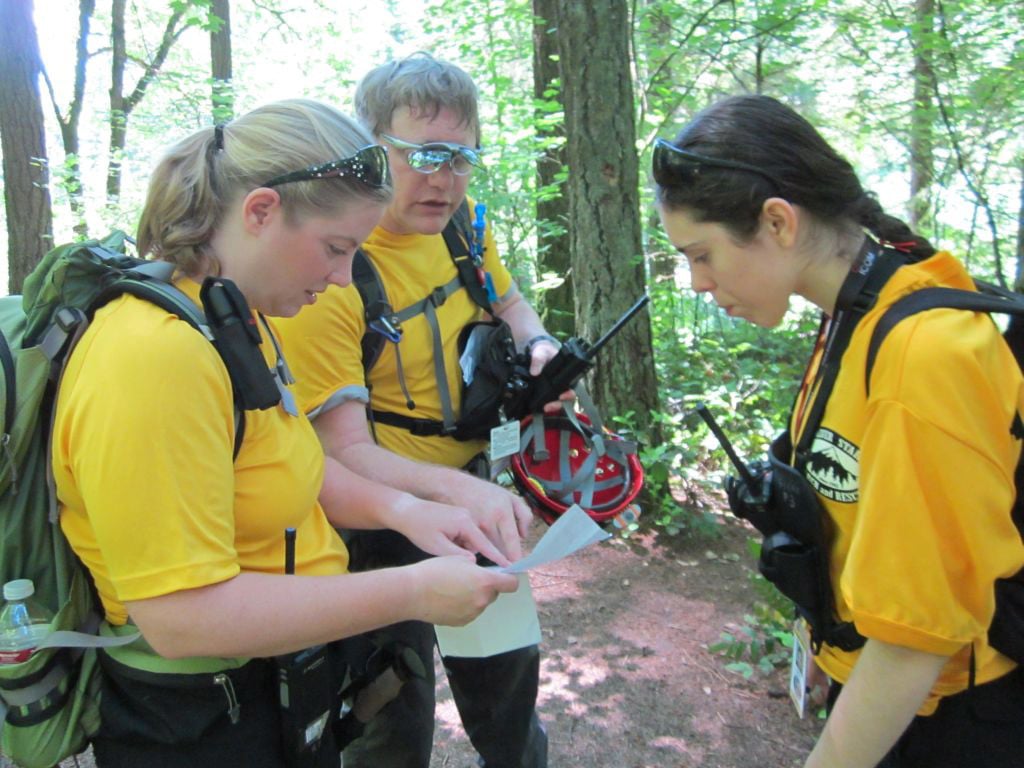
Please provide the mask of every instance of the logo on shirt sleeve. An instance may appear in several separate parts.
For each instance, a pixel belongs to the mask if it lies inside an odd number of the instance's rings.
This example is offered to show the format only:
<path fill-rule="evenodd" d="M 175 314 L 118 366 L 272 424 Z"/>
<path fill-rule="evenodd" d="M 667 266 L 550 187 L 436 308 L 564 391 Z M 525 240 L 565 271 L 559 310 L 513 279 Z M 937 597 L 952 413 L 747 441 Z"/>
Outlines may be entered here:
<path fill-rule="evenodd" d="M 858 501 L 859 471 L 859 448 L 829 429 L 820 428 L 816 434 L 810 450 L 810 454 L 804 470 L 807 479 L 814 489 L 825 498 L 842 503 L 854 503 Z"/>

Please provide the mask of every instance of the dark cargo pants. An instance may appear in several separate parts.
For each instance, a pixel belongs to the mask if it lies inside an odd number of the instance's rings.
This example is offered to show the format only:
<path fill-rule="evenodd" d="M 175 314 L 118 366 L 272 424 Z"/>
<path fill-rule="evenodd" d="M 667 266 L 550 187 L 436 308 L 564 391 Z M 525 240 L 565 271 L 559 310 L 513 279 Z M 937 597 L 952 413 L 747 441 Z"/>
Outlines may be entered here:
<path fill-rule="evenodd" d="M 480 757 L 483 768 L 547 768 L 547 738 L 535 711 L 539 679 L 539 648 L 533 646 L 482 659 L 448 657 L 443 660 L 453 697 L 467 735 Z M 435 634 L 432 625 L 419 622 L 402 622 L 353 641 L 364 645 L 362 652 L 368 654 L 379 645 L 394 641 L 413 647 L 425 663 L 427 678 L 406 683 L 397 699 L 390 703 L 367 727 L 365 733 L 344 751 L 343 768 L 429 768 L 434 732 L 435 688 L 434 663 Z M 425 555 L 392 531 L 373 531 L 347 536 L 353 571 L 418 561 Z"/>

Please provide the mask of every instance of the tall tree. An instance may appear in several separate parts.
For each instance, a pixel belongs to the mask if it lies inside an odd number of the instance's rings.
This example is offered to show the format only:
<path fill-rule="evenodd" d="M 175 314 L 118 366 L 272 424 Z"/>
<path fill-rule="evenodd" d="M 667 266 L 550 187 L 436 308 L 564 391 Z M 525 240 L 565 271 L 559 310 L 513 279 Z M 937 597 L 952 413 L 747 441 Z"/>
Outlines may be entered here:
<path fill-rule="evenodd" d="M 915 0 L 913 32 L 914 46 L 914 93 L 910 133 L 911 211 L 910 222 L 913 229 L 920 231 L 925 231 L 931 209 L 929 195 L 934 174 L 933 137 L 935 116 L 934 101 L 934 74 L 933 69 L 935 4 L 934 0 Z"/>
<path fill-rule="evenodd" d="M 48 183 L 48 166 L 45 142 L 44 121 L 39 85 L 42 68 L 31 0 L 0 0 L 0 144 L 2 148 L 5 191 L 5 209 L 8 226 L 9 291 L 19 293 L 25 277 L 52 245 L 52 214 Z"/>
<path fill-rule="evenodd" d="M 629 48 L 630 19 L 626 0 L 593 0 L 588 3 L 557 0 L 557 18 L 560 66 L 573 76 L 562 78 L 568 172 L 568 189 L 572 272 L 575 277 L 575 310 L 581 334 L 592 340 L 609 327 L 645 291 L 638 190 L 639 180 Z M 592 383 L 593 394 L 607 412 L 619 414 L 633 413 L 638 427 L 645 430 L 658 404 L 649 316 L 641 314 L 604 349 Z"/>
<path fill-rule="evenodd" d="M 113 203 L 119 199 L 121 186 L 121 159 L 126 145 L 127 127 L 130 114 L 142 99 L 150 85 L 163 65 L 172 47 L 187 26 L 182 21 L 190 4 L 186 2 L 172 3 L 172 12 L 166 23 L 159 46 L 151 58 L 140 62 L 143 72 L 131 92 L 125 95 L 125 69 L 129 59 L 126 42 L 125 27 L 126 0 L 112 0 L 111 33 L 112 62 L 110 96 L 110 139 L 107 180 L 107 192 L 108 202 Z"/>
<path fill-rule="evenodd" d="M 534 23 L 533 34 L 533 74 L 535 102 L 537 106 L 536 124 L 540 150 L 537 159 L 537 272 L 544 282 L 546 275 L 553 276 L 555 283 L 543 291 L 540 308 L 546 329 L 562 337 L 572 336 L 575 329 L 573 277 L 571 269 L 568 221 L 568 198 L 564 186 L 564 139 L 556 26 L 557 0 L 533 0 Z"/>
<path fill-rule="evenodd" d="M 1018 184 L 1019 198 L 1019 204 L 1017 220 L 1016 255 L 1016 261 L 1014 285 L 1014 289 L 1019 292 L 1024 292 L 1024 153 L 1018 160 L 1018 169 L 1020 177 Z"/>
<path fill-rule="evenodd" d="M 65 157 L 65 164 L 59 181 L 67 194 L 74 219 L 74 229 L 77 234 L 84 236 L 87 229 L 84 202 L 84 191 L 80 164 L 79 124 L 84 102 L 87 67 L 89 57 L 88 42 L 92 16 L 95 10 L 95 0 L 79 0 L 79 26 L 76 47 L 74 84 L 72 98 L 66 112 L 62 110 L 49 77 L 44 69 L 44 74 L 54 111 L 60 128 Z"/>
<path fill-rule="evenodd" d="M 232 56 L 231 41 L 230 0 L 212 0 L 208 25 L 210 34 L 211 68 L 212 79 L 211 83 L 212 111 L 214 122 L 219 123 L 231 120 L 233 116 L 234 95 L 232 81 Z"/>

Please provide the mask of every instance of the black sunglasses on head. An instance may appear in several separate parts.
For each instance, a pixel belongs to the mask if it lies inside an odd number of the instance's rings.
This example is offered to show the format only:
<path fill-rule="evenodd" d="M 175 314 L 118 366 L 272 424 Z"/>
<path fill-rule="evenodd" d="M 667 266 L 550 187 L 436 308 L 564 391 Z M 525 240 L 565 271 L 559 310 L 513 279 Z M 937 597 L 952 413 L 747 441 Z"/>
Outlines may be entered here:
<path fill-rule="evenodd" d="M 681 186 L 692 184 L 698 178 L 703 167 L 720 168 L 755 173 L 771 182 L 780 191 L 783 186 L 774 176 L 755 166 L 738 161 L 706 156 L 678 147 L 665 139 L 656 139 L 652 159 L 652 174 L 655 181 L 659 186 L 666 187 Z"/>
<path fill-rule="evenodd" d="M 379 144 L 364 146 L 351 156 L 277 176 L 261 185 L 265 187 L 272 187 L 287 183 L 320 179 L 341 178 L 353 178 L 366 185 L 375 188 L 382 188 L 390 184 L 390 176 L 386 149 Z"/>

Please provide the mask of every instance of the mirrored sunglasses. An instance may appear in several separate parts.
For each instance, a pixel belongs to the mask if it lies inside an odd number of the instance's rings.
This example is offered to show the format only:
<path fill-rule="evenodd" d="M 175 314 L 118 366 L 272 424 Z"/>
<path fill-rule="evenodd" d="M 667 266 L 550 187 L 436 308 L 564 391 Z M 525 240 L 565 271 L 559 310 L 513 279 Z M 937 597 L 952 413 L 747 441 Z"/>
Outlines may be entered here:
<path fill-rule="evenodd" d="M 382 145 L 374 144 L 361 148 L 351 156 L 277 176 L 266 182 L 261 186 L 272 187 L 288 183 L 320 179 L 343 178 L 352 178 L 370 187 L 381 188 L 390 185 L 390 176 L 386 149 Z"/>
<path fill-rule="evenodd" d="M 706 156 L 678 147 L 665 139 L 656 139 L 652 159 L 652 174 L 657 185 L 665 187 L 682 186 L 694 183 L 699 176 L 702 168 L 708 167 L 742 171 L 757 174 L 771 182 L 779 191 L 783 187 L 775 177 L 760 168 L 743 162 Z"/>
<path fill-rule="evenodd" d="M 482 159 L 483 149 L 447 142 L 431 142 L 423 144 L 411 143 L 383 133 L 382 138 L 396 148 L 406 151 L 406 159 L 411 168 L 420 173 L 433 174 L 447 163 L 455 175 L 460 176 L 468 175 L 474 167 L 486 170 Z"/>

